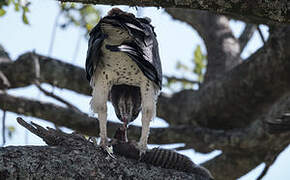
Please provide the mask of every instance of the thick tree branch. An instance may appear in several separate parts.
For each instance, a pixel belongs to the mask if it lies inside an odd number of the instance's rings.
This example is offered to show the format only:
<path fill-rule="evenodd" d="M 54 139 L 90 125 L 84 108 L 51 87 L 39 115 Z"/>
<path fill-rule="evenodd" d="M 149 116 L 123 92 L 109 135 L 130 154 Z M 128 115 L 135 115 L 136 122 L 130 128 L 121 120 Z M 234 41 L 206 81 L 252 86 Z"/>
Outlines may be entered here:
<path fill-rule="evenodd" d="M 99 125 L 97 119 L 89 117 L 87 114 L 71 109 L 48 103 L 41 102 L 24 98 L 11 96 L 11 95 L 0 93 L 1 109 L 24 115 L 31 116 L 46 120 L 60 126 L 64 126 L 75 130 L 83 134 L 91 136 L 98 136 L 99 130 Z M 149 143 L 162 144 L 178 143 L 182 142 L 185 143 L 190 147 L 192 147 L 201 152 L 209 152 L 217 148 L 225 148 L 228 146 L 233 146 L 237 145 L 231 139 L 241 138 L 244 133 L 240 131 L 234 132 L 225 132 L 221 130 L 212 130 L 203 128 L 199 128 L 187 126 L 174 126 L 176 127 L 162 128 L 152 128 L 149 139 Z M 136 140 L 140 137 L 141 128 L 132 125 L 129 129 L 129 133 L 130 139 L 135 138 Z M 112 137 L 117 128 L 121 126 L 121 124 L 108 121 L 108 131 L 109 137 Z M 235 137 L 237 138 L 230 138 Z"/>
<path fill-rule="evenodd" d="M 205 167 L 211 170 L 211 172 L 216 179 L 229 180 L 236 179 L 244 175 L 256 167 L 260 164 L 264 162 L 266 163 L 275 161 L 275 157 L 283 151 L 289 144 L 289 132 L 288 135 L 274 138 L 270 141 L 264 144 L 259 147 L 243 150 L 236 149 L 236 151 L 226 152 L 202 164 Z M 228 171 L 224 171 L 225 168 Z"/>
<path fill-rule="evenodd" d="M 211 13 L 188 9 L 176 9 L 171 8 L 165 10 L 175 19 L 180 20 L 185 22 L 192 26 L 199 34 L 203 39 L 207 49 L 207 64 L 205 78 L 205 83 L 216 78 L 225 72 L 231 69 L 237 65 L 241 62 L 240 57 L 240 45 L 238 39 L 235 38 L 229 25 L 229 20 L 224 16 L 219 16 Z"/>
<path fill-rule="evenodd" d="M 3 63 L 7 63 L 12 62 L 12 61 L 9 56 L 9 55 L 5 50 L 1 44 L 0 45 L 0 64 Z M 10 85 L 10 83 L 7 78 L 1 70 L 0 71 L 0 89 L 5 89 L 9 87 Z"/>
<path fill-rule="evenodd" d="M 40 135 L 50 146 L 29 146 L 11 147 L 0 148 L 0 175 L 1 179 L 181 179 L 206 180 L 210 179 L 200 175 L 186 173 L 170 169 L 166 169 L 155 167 L 151 165 L 142 163 L 122 157 L 118 157 L 114 159 L 106 156 L 99 146 L 97 147 L 80 135 L 74 134 L 67 134 L 50 129 L 46 130 L 40 126 L 33 124 L 36 128 L 24 122 L 19 122 L 24 126 L 36 134 Z"/>
<path fill-rule="evenodd" d="M 230 149 L 234 149 L 238 148 L 243 149 L 250 149 L 261 145 L 261 143 L 270 141 L 269 137 L 273 137 L 265 134 L 262 124 L 259 120 L 258 123 L 253 123 L 251 127 L 239 130 L 236 129 L 227 131 L 221 130 L 216 130 L 204 128 L 200 128 L 191 126 L 173 126 L 166 128 L 151 128 L 151 131 L 149 139 L 149 143 L 158 144 L 185 143 L 188 148 L 193 148 L 197 151 L 202 152 L 209 152 L 215 149 L 220 149 L 225 151 Z M 73 129 L 83 134 L 91 136 L 98 136 L 99 131 L 99 127 L 97 119 L 91 118 L 86 114 L 56 105 L 12 96 L 5 94 L 0 94 L 0 102 L 1 100 L 0 108 L 9 111 L 39 118 L 55 123 L 56 125 L 63 126 Z M 141 128 L 132 125 L 129 129 L 129 139 L 139 139 Z M 119 124 L 108 121 L 108 131 L 109 137 L 112 137 L 116 129 L 122 125 Z"/>
<path fill-rule="evenodd" d="M 159 100 L 159 108 L 168 114 L 159 114 L 160 117 L 166 117 L 170 123 L 176 123 L 178 118 L 180 124 L 191 124 L 198 121 L 198 124 L 208 127 L 227 129 L 225 128 L 243 127 L 247 126 L 250 122 L 254 121 L 260 115 L 268 111 L 271 104 L 275 102 L 287 92 L 289 92 L 290 63 L 289 58 L 289 46 L 290 34 L 289 28 L 276 28 L 265 46 L 259 50 L 246 61 L 229 72 L 225 73 L 223 77 L 208 84 L 204 88 L 198 92 L 187 90 L 175 94 L 171 97 L 161 97 Z M 170 107 L 164 104 L 172 104 Z"/>
<path fill-rule="evenodd" d="M 97 136 L 99 127 L 97 119 L 89 117 L 87 114 L 77 111 L 71 108 L 67 108 L 63 107 L 50 103 L 46 103 L 29 99 L 19 97 L 15 97 L 7 94 L 0 93 L 0 101 L 1 99 L 0 107 L 1 109 L 13 112 L 18 114 L 22 114 L 27 116 L 31 116 L 39 118 L 52 122 L 57 125 L 67 127 L 91 136 Z M 110 123 L 107 125 L 113 129 L 109 128 L 109 132 L 113 132 L 118 127 L 117 123 Z"/>
<path fill-rule="evenodd" d="M 90 94 L 90 89 L 89 84 L 85 77 L 85 70 L 82 68 L 51 58 L 39 55 L 32 53 L 26 53 L 18 58 L 16 61 L 8 63 L 0 63 L 0 69 L 6 76 L 10 83 L 10 88 L 15 88 L 27 86 L 33 84 L 37 78 L 33 70 L 35 65 L 34 64 L 34 59 L 35 55 L 38 58 L 40 67 L 40 72 L 39 83 L 47 83 L 55 86 L 60 88 L 64 88 L 75 91 L 75 92 L 88 95 Z M 0 82 L 0 89 L 4 89 L 4 85 Z"/>
<path fill-rule="evenodd" d="M 289 132 L 290 130 L 290 97 L 289 93 L 280 98 L 280 100 L 273 104 L 271 108 L 271 111 L 266 114 L 264 118 L 265 126 L 268 132 L 269 131 L 271 133 L 278 133 Z"/>
<path fill-rule="evenodd" d="M 268 165 L 272 164 L 276 159 L 277 155 L 286 147 L 289 141 L 289 134 L 280 136 L 279 138 L 273 136 L 268 139 L 272 139 L 271 142 L 263 141 L 261 138 L 259 143 L 265 145 L 254 148 L 242 149 L 236 149 L 233 151 L 229 151 L 225 150 L 223 154 L 205 163 L 204 164 L 212 168 L 216 174 L 216 179 L 235 179 L 239 177 L 248 172 L 262 162 L 264 162 Z M 71 146 L 71 139 L 78 141 L 83 141 L 88 142 L 81 136 L 77 136 L 73 134 L 67 134 L 54 130 L 50 128 L 47 130 L 38 125 L 33 123 L 30 125 L 20 118 L 17 118 L 17 121 L 23 126 L 29 130 L 43 139 L 48 145 L 52 145 Z M 194 163 L 189 163 L 187 168 L 183 166 L 185 169 L 181 168 L 179 169 L 188 170 L 191 172 L 201 172 L 193 170 L 196 169 Z M 128 156 L 134 152 L 123 151 L 122 154 L 127 157 L 132 157 Z M 122 146 L 114 146 L 114 151 L 116 147 L 117 148 L 122 151 Z M 187 160 L 180 157 L 184 164 Z M 229 171 L 222 171 L 225 167 Z M 161 158 L 167 158 L 165 154 Z M 147 162 L 145 156 L 143 160 Z M 159 151 L 159 153 L 167 153 Z M 175 162 L 180 165 L 182 164 Z M 268 146 L 271 144 L 273 146 Z"/>
<path fill-rule="evenodd" d="M 248 137 L 241 141 L 236 144 L 236 148 L 230 149 L 225 149 L 222 154 L 207 162 L 202 165 L 210 169 L 214 176 L 218 179 L 236 179 L 241 176 L 247 173 L 263 162 L 267 165 L 266 166 L 263 172 L 259 177 L 263 176 L 267 171 L 268 167 L 272 165 L 275 161 L 277 156 L 289 145 L 290 141 L 290 132 L 289 130 L 290 124 L 288 120 L 288 124 L 283 121 L 279 121 L 274 124 L 266 124 L 267 129 L 273 130 L 274 127 L 275 133 L 287 132 L 279 135 L 272 136 L 264 132 L 265 128 L 263 122 L 267 122 L 271 120 L 275 120 L 276 116 L 282 114 L 285 110 L 289 110 L 290 104 L 290 98 L 289 94 L 288 94 L 280 98 L 280 100 L 272 105 L 271 109 L 268 113 L 264 114 L 262 118 L 251 126 L 248 130 Z M 250 144 L 255 145 L 252 147 L 247 145 Z M 223 171 L 223 169 L 227 169 L 227 171 Z"/>
<path fill-rule="evenodd" d="M 251 170 L 256 167 L 263 162 L 263 159 L 265 156 L 264 152 L 260 154 L 251 152 L 250 153 L 244 152 L 242 153 L 238 153 L 226 154 L 224 153 L 205 163 L 203 163 L 204 166 L 211 169 L 213 174 L 216 178 L 217 179 L 224 180 L 228 180 L 237 179 L 247 173 Z"/>
<path fill-rule="evenodd" d="M 144 1 L 134 0 L 109 0 L 111 1 L 103 0 L 58 0 L 64 2 L 78 2 L 86 4 L 93 4 L 116 5 L 143 6 L 152 6 L 168 8 L 187 8 L 192 9 L 205 10 L 221 14 L 231 15 L 239 19 L 267 24 L 290 23 L 290 15 L 289 4 L 286 3 L 288 2 L 283 0 L 273 1 L 246 1 L 242 0 L 228 1 L 197 0 L 148 0 Z"/>
<path fill-rule="evenodd" d="M 263 133 L 263 125 L 259 125 L 263 121 L 258 121 L 256 125 L 252 125 L 251 129 L 249 132 L 249 138 L 243 142 L 244 141 L 239 142 L 235 149 L 229 150 L 230 149 L 224 150 L 222 154 L 209 161 L 201 164 L 207 168 L 209 168 L 216 179 L 223 179 L 227 180 L 236 179 L 247 173 L 262 163 L 267 164 L 261 176 L 266 173 L 267 167 L 274 163 L 278 155 L 289 145 L 290 141 L 290 134 L 288 129 L 288 133 L 282 134 L 275 136 Z M 270 112 L 264 115 L 264 120 L 268 119 L 273 118 L 287 107 L 289 107 L 290 100 L 289 96 L 284 96 L 278 103 L 274 104 Z M 248 146 L 245 148 L 244 144 L 253 144 L 255 147 Z M 250 133 L 254 131 L 259 132 L 258 134 Z M 227 171 L 223 171 L 223 169 L 227 169 Z M 255 143 L 257 140 L 258 144 Z"/>
<path fill-rule="evenodd" d="M 23 146 L 15 147 L 11 146 L 3 148 L 0 148 L 0 159 L 1 163 L 0 170 L 0 177 L 4 179 L 85 179 L 89 178 L 96 179 L 145 179 L 186 179 L 190 180 L 199 179 L 193 174 L 189 174 L 182 172 L 150 166 L 143 163 L 139 163 L 136 161 L 127 159 L 123 157 L 119 157 L 115 160 L 111 159 L 106 159 L 104 154 L 100 148 L 96 148 L 91 145 L 89 146 L 82 143 L 66 147 L 52 146 L 47 147 L 43 146 Z"/>
<path fill-rule="evenodd" d="M 208 168 L 213 172 L 216 179 L 234 179 L 246 173 L 261 163 L 266 161 L 268 157 L 272 158 L 272 154 L 269 153 L 280 151 L 284 149 L 289 142 L 289 133 L 284 135 L 276 136 L 269 136 L 267 135 L 257 136 L 250 132 L 260 132 L 262 131 L 258 129 L 262 126 L 253 126 L 252 131 L 248 131 L 245 133 L 240 132 L 236 130 L 231 132 L 233 136 L 218 136 L 227 134 L 230 135 L 230 131 L 227 133 L 220 131 L 215 132 L 211 130 L 204 134 L 202 130 L 199 132 L 205 135 L 203 140 L 208 141 L 209 146 L 212 146 L 213 149 L 217 148 L 214 143 L 221 145 L 230 146 L 236 147 L 234 148 L 224 148 L 223 150 L 225 154 L 221 155 L 210 161 L 204 164 Z M 196 129 L 184 128 L 175 128 L 176 132 L 180 131 L 180 136 L 185 136 L 191 133 L 193 137 L 192 142 L 202 147 L 201 139 L 197 139 L 193 138 L 200 135 Z M 175 136 L 170 133 L 168 134 L 166 129 L 158 128 L 159 135 L 164 134 L 168 137 L 175 138 Z M 61 138 L 56 141 L 47 137 L 45 138 L 51 141 L 47 142 L 50 144 L 56 143 L 60 143 Z M 62 140 L 68 139 L 68 143 L 61 142 L 62 145 L 67 144 L 70 148 L 73 147 L 69 138 L 62 138 Z M 152 136 L 160 141 L 158 134 L 157 135 L 154 128 L 150 136 Z M 36 149 L 43 153 L 48 154 L 45 149 Z M 243 141 L 239 140 L 239 138 L 244 139 L 242 138 L 247 135 L 249 136 Z M 23 149 L 33 154 L 35 152 L 28 149 Z M 221 170 L 226 167 L 229 170 L 226 172 Z M 78 147 L 84 147 L 78 143 Z M 45 112 L 49 111 L 48 109 L 44 109 Z M 7 149 L 13 152 L 13 149 Z M 229 144 L 225 141 L 232 142 Z M 174 128 L 170 129 L 169 127 L 169 132 Z M 22 159 L 27 156 L 25 154 Z M 112 126 L 112 123 L 107 126 Z M 131 132 L 132 128 L 128 130 Z M 53 136 L 50 132 L 49 135 Z M 230 174 L 227 172 L 231 172 Z M 246 146 L 244 145 L 249 144 Z"/>
<path fill-rule="evenodd" d="M 0 63 L 7 62 L 11 62 L 11 60 L 8 53 L 7 52 L 1 44 L 0 45 Z"/>
<path fill-rule="evenodd" d="M 241 54 L 248 43 L 249 41 L 252 37 L 254 33 L 257 28 L 257 26 L 253 24 L 246 24 L 246 25 L 242 33 L 239 38 L 240 48 L 240 54 Z"/>

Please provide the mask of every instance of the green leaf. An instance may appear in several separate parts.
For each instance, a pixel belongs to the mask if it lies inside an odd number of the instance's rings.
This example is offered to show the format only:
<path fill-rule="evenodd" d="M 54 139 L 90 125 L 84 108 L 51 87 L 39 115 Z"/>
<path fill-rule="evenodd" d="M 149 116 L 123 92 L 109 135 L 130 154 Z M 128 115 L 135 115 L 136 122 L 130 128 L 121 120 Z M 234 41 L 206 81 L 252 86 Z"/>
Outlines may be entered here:
<path fill-rule="evenodd" d="M 7 12 L 3 9 L 0 9 L 0 16 L 4 16 L 6 13 Z"/>
<path fill-rule="evenodd" d="M 29 8 L 26 6 L 24 6 L 23 9 L 24 12 L 29 12 Z"/>
<path fill-rule="evenodd" d="M 86 30 L 86 33 L 84 34 L 87 38 L 87 35 L 95 25 L 99 22 L 100 18 L 99 14 L 100 14 L 98 9 L 95 7 L 91 5 L 86 5 L 71 3 L 64 3 L 60 5 L 60 8 L 61 12 L 65 18 L 65 22 L 63 23 L 66 25 L 61 27 L 64 28 L 69 26 L 67 25 L 70 25 L 77 26 Z"/>
<path fill-rule="evenodd" d="M 13 126 L 7 126 L 8 131 L 15 132 L 15 127 Z"/>
<path fill-rule="evenodd" d="M 11 138 L 13 134 L 13 132 L 14 134 L 16 130 L 14 126 L 8 126 L 6 127 L 8 131 L 8 137 Z"/>
<path fill-rule="evenodd" d="M 195 66 L 193 70 L 193 72 L 197 75 L 198 79 L 198 81 L 202 82 L 203 80 L 204 73 L 203 72 L 206 66 L 206 56 L 202 54 L 201 47 L 198 45 L 194 52 L 194 58 L 193 60 L 195 64 Z"/>
<path fill-rule="evenodd" d="M 20 10 L 19 7 L 20 4 L 19 3 L 15 3 L 14 6 L 15 11 L 19 11 Z"/>
<path fill-rule="evenodd" d="M 87 31 L 91 31 L 93 28 L 95 26 L 89 23 L 85 25 L 87 26 L 86 27 Z"/>
<path fill-rule="evenodd" d="M 25 24 L 29 25 L 29 21 L 28 20 L 25 12 L 23 12 L 22 17 L 22 19 Z"/>

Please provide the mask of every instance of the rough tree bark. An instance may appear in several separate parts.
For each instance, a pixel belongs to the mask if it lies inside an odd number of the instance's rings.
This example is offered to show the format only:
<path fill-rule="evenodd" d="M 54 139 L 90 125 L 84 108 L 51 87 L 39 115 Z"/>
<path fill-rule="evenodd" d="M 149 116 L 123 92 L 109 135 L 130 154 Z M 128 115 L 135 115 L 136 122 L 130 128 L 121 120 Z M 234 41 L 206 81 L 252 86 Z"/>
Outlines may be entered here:
<path fill-rule="evenodd" d="M 251 21 L 257 23 L 257 22 L 267 24 L 290 23 L 290 17 L 289 2 L 284 0 L 268 1 L 259 0 L 255 1 L 234 0 L 230 1 L 223 1 L 201 0 L 140 0 L 109 0 L 111 1 L 103 0 L 58 0 L 64 2 L 78 2 L 88 4 L 118 5 L 141 6 L 152 6 L 168 8 L 185 8 L 194 9 L 205 10 L 221 14 L 224 14 L 233 16 L 236 18 L 241 19 L 245 21 Z"/>
<path fill-rule="evenodd" d="M 15 147 L 11 146 L 3 148 L 0 148 L 0 179 L 83 179 L 164 179 L 210 180 L 206 177 L 192 173 L 187 173 L 171 169 L 166 169 L 160 168 L 131 159 L 127 159 L 116 155 L 114 159 L 93 143 L 87 140 L 84 136 L 77 134 L 68 134 L 52 129 L 46 129 L 36 124 L 30 125 L 21 120 L 17 120 L 29 130 L 43 139 L 49 146 L 31 146 Z"/>

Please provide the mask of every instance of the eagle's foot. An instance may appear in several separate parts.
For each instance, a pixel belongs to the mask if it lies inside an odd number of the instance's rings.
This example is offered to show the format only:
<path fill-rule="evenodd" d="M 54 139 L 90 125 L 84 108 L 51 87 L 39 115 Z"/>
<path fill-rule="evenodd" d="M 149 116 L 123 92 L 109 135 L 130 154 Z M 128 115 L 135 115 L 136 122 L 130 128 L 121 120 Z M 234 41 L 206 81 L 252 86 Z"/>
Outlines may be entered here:
<path fill-rule="evenodd" d="M 107 147 L 102 147 L 103 149 L 111 158 L 116 159 L 116 157 L 114 155 L 113 150 L 113 146 L 105 146 Z"/>
<path fill-rule="evenodd" d="M 98 144 L 95 137 L 91 137 L 91 135 L 88 139 L 88 141 L 92 142 L 95 146 L 98 146 Z"/>
<path fill-rule="evenodd" d="M 113 153 L 113 147 L 109 144 L 111 143 L 108 143 L 107 139 L 103 139 L 101 138 L 100 146 L 101 146 L 104 152 L 108 154 L 111 158 L 115 159 L 116 158 Z"/>
<path fill-rule="evenodd" d="M 139 155 L 140 159 L 146 152 L 147 150 L 147 145 L 141 142 L 139 142 L 137 146 L 137 147 L 139 151 Z"/>

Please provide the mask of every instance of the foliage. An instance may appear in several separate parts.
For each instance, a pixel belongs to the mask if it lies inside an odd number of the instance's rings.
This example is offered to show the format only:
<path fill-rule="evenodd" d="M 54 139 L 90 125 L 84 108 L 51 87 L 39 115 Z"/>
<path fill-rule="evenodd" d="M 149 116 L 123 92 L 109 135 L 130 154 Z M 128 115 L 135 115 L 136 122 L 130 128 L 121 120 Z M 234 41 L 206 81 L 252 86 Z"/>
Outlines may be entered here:
<path fill-rule="evenodd" d="M 11 138 L 12 138 L 12 137 L 16 130 L 14 126 L 7 126 L 6 129 L 7 129 L 8 137 Z"/>
<path fill-rule="evenodd" d="M 86 34 L 88 34 L 93 27 L 97 24 L 100 18 L 99 14 L 100 14 L 98 9 L 92 5 L 88 5 L 72 3 L 61 3 L 60 6 L 60 15 L 64 15 L 65 22 L 60 27 L 65 28 L 69 26 L 69 25 L 73 25 L 77 26 L 86 30 Z M 17 12 L 22 12 L 22 20 L 24 24 L 29 24 L 29 21 L 27 17 L 27 13 L 29 12 L 29 6 L 31 3 L 27 0 L 0 0 L 0 17 L 5 15 L 8 7 L 10 5 L 14 6 L 14 10 Z"/>
<path fill-rule="evenodd" d="M 200 82 L 202 82 L 204 78 L 204 76 L 206 65 L 206 55 L 203 55 L 201 49 L 200 45 L 198 45 L 194 52 L 194 57 L 193 61 L 195 65 L 193 71 L 195 75 L 197 75 L 199 83 Z"/>
<path fill-rule="evenodd" d="M 178 79 L 167 78 L 167 82 L 166 86 L 170 88 L 174 86 L 177 83 L 181 83 L 182 87 L 186 89 L 191 88 L 193 88 L 195 84 L 198 84 L 203 82 L 205 72 L 206 68 L 206 64 L 207 62 L 206 57 L 207 56 L 202 53 L 200 45 L 198 45 L 194 51 L 194 57 L 192 61 L 194 68 L 191 68 L 188 66 L 179 61 L 178 61 L 176 65 L 176 69 L 186 72 L 193 73 L 193 77 L 197 77 L 198 78 L 193 81 L 187 80 L 182 78 Z"/>
<path fill-rule="evenodd" d="M 22 19 L 23 23 L 28 24 L 29 24 L 29 22 L 27 16 L 28 11 L 29 13 L 29 8 L 30 2 L 26 0 L 1 0 L 0 3 L 0 17 L 5 15 L 6 14 L 6 10 L 8 6 L 13 5 L 16 12 L 21 12 L 22 14 Z"/>
<path fill-rule="evenodd" d="M 86 34 L 88 34 L 93 27 L 97 24 L 100 19 L 99 13 L 100 15 L 100 13 L 98 9 L 92 5 L 88 5 L 71 3 L 63 3 L 60 5 L 61 13 L 64 15 L 65 19 L 65 24 L 64 22 L 61 26 L 62 28 L 66 28 L 70 25 L 78 26 L 82 28 L 86 29 Z"/>

